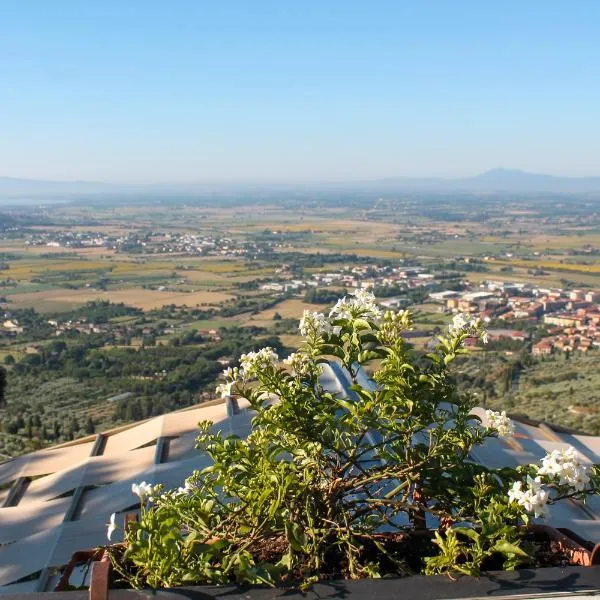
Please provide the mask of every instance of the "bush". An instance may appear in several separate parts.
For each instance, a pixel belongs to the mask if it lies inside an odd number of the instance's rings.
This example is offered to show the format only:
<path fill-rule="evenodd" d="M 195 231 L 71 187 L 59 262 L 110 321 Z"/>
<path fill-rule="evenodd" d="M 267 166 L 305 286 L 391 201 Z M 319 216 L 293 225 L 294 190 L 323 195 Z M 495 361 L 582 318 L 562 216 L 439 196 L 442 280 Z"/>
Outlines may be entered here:
<path fill-rule="evenodd" d="M 411 353 L 401 335 L 412 326 L 408 311 L 381 313 L 372 294 L 358 290 L 353 297 L 338 301 L 328 317 L 306 311 L 299 327 L 306 343 L 281 364 L 272 347 L 242 355 L 239 368 L 226 369 L 226 381 L 217 388 L 224 398 L 245 398 L 255 412 L 251 434 L 244 439 L 215 432 L 212 422 L 201 423 L 197 447 L 208 454 L 214 464 L 191 475 L 180 490 L 167 492 L 140 484 L 134 488 L 142 503 L 141 519 L 125 532 L 125 546 L 112 549 L 114 567 L 133 586 L 169 587 L 186 583 L 275 583 L 302 578 L 306 584 L 328 572 L 353 578 L 406 573 L 406 564 L 386 544 L 393 532 L 424 529 L 429 522 L 439 527 L 433 542 L 438 546 L 425 565 L 425 573 L 478 573 L 484 560 L 494 555 L 503 557 L 505 568 L 513 568 L 527 556 L 521 547 L 520 526 L 528 521 L 530 513 L 543 516 L 547 505 L 566 495 L 581 497 L 598 482 L 578 461 L 574 453 L 552 458 L 547 467 L 534 466 L 492 470 L 469 460 L 471 450 L 490 436 L 510 435 L 512 424 L 505 414 L 488 412 L 486 428 L 472 413 L 474 397 L 459 393 L 447 366 L 465 351 L 464 340 L 474 336 L 486 337 L 479 322 L 458 314 L 448 334 L 438 337 L 439 345 L 423 358 Z M 348 397 L 325 389 L 320 380 L 324 363 L 342 370 L 351 387 Z M 366 380 L 361 367 L 377 360 L 373 381 Z"/>

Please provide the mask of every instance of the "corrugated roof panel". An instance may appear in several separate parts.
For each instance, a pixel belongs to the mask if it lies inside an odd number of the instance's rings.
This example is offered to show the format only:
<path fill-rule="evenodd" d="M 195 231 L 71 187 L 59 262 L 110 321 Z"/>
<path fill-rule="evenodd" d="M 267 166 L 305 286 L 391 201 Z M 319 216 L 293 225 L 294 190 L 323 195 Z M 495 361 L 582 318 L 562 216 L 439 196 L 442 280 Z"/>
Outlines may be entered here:
<path fill-rule="evenodd" d="M 136 449 L 156 439 L 162 435 L 163 416 L 159 416 L 151 420 L 121 432 L 108 436 L 106 440 L 102 456 L 111 456 L 123 453 L 124 451 Z"/>
<path fill-rule="evenodd" d="M 62 523 L 66 511 L 71 501 L 70 497 L 54 501 L 41 503 L 31 503 L 25 506 L 18 505 L 0 510 L 0 544 L 24 538 L 44 530 L 58 526 Z"/>
<path fill-rule="evenodd" d="M 50 528 L 30 536 L 24 537 L 13 543 L 6 546 L 0 547 L 0 585 L 7 585 L 43 569 L 59 538 L 62 526 Z"/>

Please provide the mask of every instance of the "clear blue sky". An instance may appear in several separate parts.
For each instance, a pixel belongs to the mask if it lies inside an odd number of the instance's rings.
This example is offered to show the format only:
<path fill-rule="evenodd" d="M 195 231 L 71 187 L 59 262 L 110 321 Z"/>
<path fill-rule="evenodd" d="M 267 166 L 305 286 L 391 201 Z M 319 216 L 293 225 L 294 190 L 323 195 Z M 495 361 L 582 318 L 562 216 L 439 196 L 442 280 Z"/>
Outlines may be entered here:
<path fill-rule="evenodd" d="M 389 0 L 0 0 L 0 175 L 38 178 L 99 180 L 121 182 L 186 182 L 210 180 L 338 180 L 407 175 L 463 176 L 499 166 L 566 175 L 600 175 L 600 0 L 563 0 Z"/>

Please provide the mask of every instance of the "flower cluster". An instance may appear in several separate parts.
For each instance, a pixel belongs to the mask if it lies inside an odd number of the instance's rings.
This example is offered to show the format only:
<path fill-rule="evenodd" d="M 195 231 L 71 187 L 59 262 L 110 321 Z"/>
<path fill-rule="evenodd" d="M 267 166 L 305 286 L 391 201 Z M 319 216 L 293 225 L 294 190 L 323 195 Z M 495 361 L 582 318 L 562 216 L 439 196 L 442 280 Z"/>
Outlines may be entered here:
<path fill-rule="evenodd" d="M 517 503 L 524 508 L 526 512 L 533 513 L 536 518 L 541 517 L 546 517 L 548 510 L 547 505 L 549 497 L 548 492 L 542 488 L 541 478 L 537 477 L 534 479 L 527 475 L 526 483 L 527 487 L 523 489 L 523 482 L 519 481 L 515 481 L 508 493 L 509 501 Z"/>
<path fill-rule="evenodd" d="M 352 293 L 350 297 L 345 297 L 337 301 L 336 305 L 331 310 L 329 316 L 334 319 L 350 319 L 359 318 L 376 320 L 381 318 L 382 312 L 378 306 L 374 294 L 364 289 L 360 288 Z"/>
<path fill-rule="evenodd" d="M 510 418 L 507 416 L 506 411 L 498 412 L 490 410 L 486 410 L 485 413 L 488 428 L 496 431 L 500 437 L 510 437 L 514 432 L 514 426 Z"/>
<path fill-rule="evenodd" d="M 274 366 L 278 360 L 278 357 L 274 350 L 270 347 L 266 347 L 256 352 L 251 352 L 244 354 L 240 357 L 240 363 L 244 376 L 251 378 L 256 377 L 267 368 Z"/>
<path fill-rule="evenodd" d="M 578 492 L 583 491 L 590 483 L 589 469 L 586 465 L 582 463 L 574 448 L 570 446 L 565 449 L 555 450 L 548 454 L 542 461 L 542 466 L 538 469 L 538 474 L 557 479 L 559 485 L 566 485 Z"/>
<path fill-rule="evenodd" d="M 476 337 L 479 337 L 485 345 L 488 341 L 488 334 L 484 327 L 480 318 L 472 319 L 469 314 L 459 313 L 453 317 L 453 322 L 448 326 L 449 332 L 452 336 L 464 335 Z"/>
<path fill-rule="evenodd" d="M 146 501 L 150 500 L 160 492 L 162 486 L 156 485 L 152 485 L 144 481 L 140 482 L 142 483 L 136 484 L 132 484 L 132 493 L 138 496 L 142 505 L 146 504 Z"/>
<path fill-rule="evenodd" d="M 227 397 L 231 396 L 232 392 L 232 388 L 235 383 L 240 380 L 244 378 L 244 371 L 236 367 L 229 367 L 222 372 L 227 381 L 224 383 L 218 385 L 215 390 L 217 394 L 221 396 L 222 399 L 226 399 Z"/>
<path fill-rule="evenodd" d="M 310 338 L 318 338 L 324 335 L 332 332 L 332 327 L 326 316 L 321 313 L 305 310 L 299 324 L 299 329 L 302 336 Z"/>
<path fill-rule="evenodd" d="M 550 498 L 548 490 L 542 488 L 542 476 L 548 477 L 550 484 L 569 487 L 570 491 L 583 492 L 590 483 L 589 468 L 580 459 L 575 449 L 570 446 L 568 448 L 555 450 L 546 455 L 542 460 L 542 466 L 536 469 L 538 476 L 534 479 L 527 475 L 527 487 L 523 488 L 523 482 L 515 481 L 508 494 L 510 502 L 516 502 L 528 512 L 532 512 L 537 517 L 545 517 L 547 513 L 547 504 Z"/>
<path fill-rule="evenodd" d="M 410 312 L 403 310 L 397 311 L 391 311 L 389 310 L 384 313 L 382 322 L 379 327 L 378 338 L 382 344 L 391 345 L 397 341 L 402 339 L 402 332 L 411 328 L 412 322 Z"/>
<path fill-rule="evenodd" d="M 313 363 L 311 359 L 307 354 L 300 352 L 290 354 L 287 358 L 283 360 L 283 363 L 291 368 L 292 372 L 297 376 L 303 376 L 309 374 L 311 370 Z"/>

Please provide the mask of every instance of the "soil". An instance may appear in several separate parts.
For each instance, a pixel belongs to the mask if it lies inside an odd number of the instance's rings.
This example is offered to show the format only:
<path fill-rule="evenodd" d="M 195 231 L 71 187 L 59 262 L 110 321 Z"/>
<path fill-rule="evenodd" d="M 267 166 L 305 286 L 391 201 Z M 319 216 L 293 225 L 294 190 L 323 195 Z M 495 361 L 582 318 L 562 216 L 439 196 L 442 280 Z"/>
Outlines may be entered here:
<path fill-rule="evenodd" d="M 433 542 L 433 532 L 426 530 L 409 532 L 376 534 L 373 538 L 365 541 L 360 556 L 360 563 L 364 565 L 371 563 L 376 564 L 381 577 L 401 577 L 423 573 L 426 558 L 437 554 L 438 548 Z M 543 531 L 529 530 L 523 539 L 522 547 L 533 559 L 521 564 L 519 568 L 562 567 L 574 564 L 572 551 L 561 542 L 553 539 Z M 287 550 L 287 542 L 284 536 L 273 536 L 261 540 L 249 549 L 258 564 L 263 563 L 277 564 Z M 350 574 L 343 552 L 332 544 L 319 575 L 320 580 L 348 578 Z M 482 566 L 482 571 L 503 571 L 504 556 L 498 554 L 487 560 Z M 119 545 L 111 547 L 111 552 L 120 565 L 133 575 L 135 570 L 134 565 L 124 565 L 120 559 L 125 548 Z M 288 587 L 301 583 L 304 574 L 293 573 L 281 582 L 283 586 Z M 113 577 L 112 587 L 124 587 L 124 582 L 118 582 L 119 577 Z"/>

